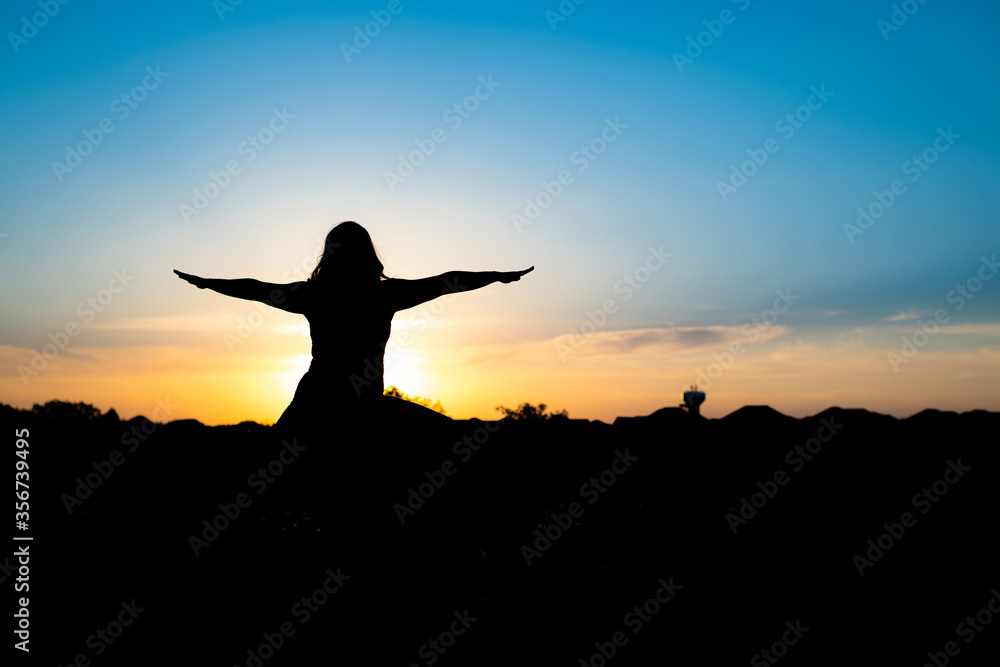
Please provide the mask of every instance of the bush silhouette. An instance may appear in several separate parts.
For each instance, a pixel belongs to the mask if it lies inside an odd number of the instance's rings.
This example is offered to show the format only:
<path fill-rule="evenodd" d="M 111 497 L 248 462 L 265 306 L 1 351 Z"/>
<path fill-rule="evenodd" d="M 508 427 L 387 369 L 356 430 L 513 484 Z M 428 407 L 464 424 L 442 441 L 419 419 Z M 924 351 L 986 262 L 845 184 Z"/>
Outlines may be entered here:
<path fill-rule="evenodd" d="M 445 415 L 448 415 L 439 400 L 431 404 L 431 399 L 417 396 L 409 396 L 400 390 L 395 385 L 390 385 L 384 389 L 384 395 L 393 397 L 415 403 Z"/>
<path fill-rule="evenodd" d="M 50 401 L 42 405 L 34 404 L 31 411 L 36 416 L 49 419 L 80 421 L 90 421 L 98 419 L 102 416 L 101 410 L 90 404 L 84 403 L 72 403 L 61 401 Z"/>
<path fill-rule="evenodd" d="M 548 404 L 539 404 L 535 407 L 529 403 L 525 402 L 515 409 L 508 408 L 503 406 L 496 406 L 496 410 L 503 413 L 504 417 L 516 421 L 568 420 L 568 414 L 566 410 L 558 412 L 545 412 Z"/>

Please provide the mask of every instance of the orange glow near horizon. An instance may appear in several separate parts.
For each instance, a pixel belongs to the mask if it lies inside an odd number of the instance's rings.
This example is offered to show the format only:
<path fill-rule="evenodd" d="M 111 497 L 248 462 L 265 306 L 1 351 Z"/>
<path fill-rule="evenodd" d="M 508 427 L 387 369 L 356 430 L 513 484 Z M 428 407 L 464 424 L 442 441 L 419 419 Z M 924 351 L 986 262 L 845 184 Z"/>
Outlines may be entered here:
<path fill-rule="evenodd" d="M 570 417 L 612 422 L 618 416 L 647 415 L 662 407 L 678 407 L 683 389 L 694 383 L 700 370 L 708 369 L 721 345 L 684 349 L 661 344 L 618 353 L 597 338 L 562 362 L 556 352 L 558 340 L 452 347 L 440 344 L 445 336 L 429 336 L 420 347 L 403 348 L 386 362 L 385 385 L 394 385 L 407 394 L 440 401 L 451 418 L 497 419 L 496 405 L 515 407 L 523 402 L 547 404 L 550 410 L 568 410 Z M 247 340 L 237 352 L 227 353 L 215 333 L 194 349 L 174 347 L 82 348 L 53 361 L 26 385 L 9 362 L 0 381 L 0 400 L 22 409 L 51 400 L 91 403 L 105 412 L 113 407 L 124 420 L 140 414 L 161 421 L 192 418 L 211 425 L 253 421 L 272 425 L 290 402 L 297 384 L 309 365 L 308 344 L 299 331 L 277 328 Z M 925 350 L 894 374 L 886 360 L 886 350 L 861 342 L 860 337 L 829 343 L 784 342 L 781 336 L 742 356 L 702 388 L 708 396 L 701 413 L 710 418 L 722 417 L 745 405 L 767 404 L 783 413 L 802 418 L 833 406 L 863 408 L 904 418 L 926 408 L 962 411 L 973 409 L 1000 410 L 1000 387 L 995 369 L 1000 367 L 1000 351 L 984 347 L 975 352 L 942 345 Z M 30 351 L 6 347 L 5 358 L 30 358 Z M 174 406 L 166 415 L 162 405 Z M 608 340 L 619 332 L 606 332 Z"/>

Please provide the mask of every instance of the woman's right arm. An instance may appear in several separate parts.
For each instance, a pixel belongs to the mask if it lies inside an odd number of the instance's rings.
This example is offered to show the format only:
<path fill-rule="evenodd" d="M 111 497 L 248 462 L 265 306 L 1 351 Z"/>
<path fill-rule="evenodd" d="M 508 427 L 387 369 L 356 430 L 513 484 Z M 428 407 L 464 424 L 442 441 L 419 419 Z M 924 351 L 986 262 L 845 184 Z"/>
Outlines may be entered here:
<path fill-rule="evenodd" d="M 305 284 L 301 282 L 286 284 L 267 283 L 254 279 L 214 279 L 204 278 L 174 270 L 179 277 L 201 289 L 210 289 L 224 295 L 242 299 L 258 301 L 290 312 L 303 313 L 303 292 L 299 289 Z"/>

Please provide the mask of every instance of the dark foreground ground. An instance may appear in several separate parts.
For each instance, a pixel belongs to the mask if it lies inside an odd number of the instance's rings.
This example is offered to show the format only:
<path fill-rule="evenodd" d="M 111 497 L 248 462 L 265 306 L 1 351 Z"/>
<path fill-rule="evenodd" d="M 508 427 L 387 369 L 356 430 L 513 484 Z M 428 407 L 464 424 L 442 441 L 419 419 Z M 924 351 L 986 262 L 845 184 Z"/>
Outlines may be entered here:
<path fill-rule="evenodd" d="M 718 421 L 669 410 L 612 424 L 581 421 L 516 422 L 440 421 L 420 411 L 396 410 L 358 432 L 336 417 L 319 437 L 287 445 L 273 429 L 252 423 L 214 428 L 191 422 L 119 421 L 113 414 L 88 419 L 3 410 L 10 473 L 17 462 L 14 428 L 29 430 L 30 513 L 29 542 L 9 542 L 0 577 L 8 609 L 18 612 L 17 597 L 29 596 L 31 657 L 15 650 L 15 664 L 78 665 L 672 665 L 995 665 L 1000 651 L 1000 457 L 997 437 L 1000 414 L 924 412 L 903 420 L 859 410 L 833 409 L 800 421 L 764 408 L 746 408 Z M 19 567 L 12 551 L 29 543 L 29 593 L 14 593 Z M 14 642 L 17 619 L 6 613 L 4 635 Z"/>

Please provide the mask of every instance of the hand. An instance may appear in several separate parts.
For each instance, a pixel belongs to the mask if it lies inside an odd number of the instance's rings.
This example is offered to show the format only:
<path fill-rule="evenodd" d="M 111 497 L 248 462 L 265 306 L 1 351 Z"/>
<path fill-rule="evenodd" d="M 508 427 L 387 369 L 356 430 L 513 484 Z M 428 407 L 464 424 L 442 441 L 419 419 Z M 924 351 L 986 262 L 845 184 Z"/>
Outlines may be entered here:
<path fill-rule="evenodd" d="M 183 273 L 175 269 L 174 272 L 176 274 L 182 279 L 187 281 L 200 289 L 206 288 L 207 284 L 207 279 L 190 274 Z"/>
<path fill-rule="evenodd" d="M 498 272 L 498 281 L 505 284 L 511 282 L 518 281 L 520 277 L 532 271 L 535 268 L 532 266 L 525 270 L 509 272 Z"/>

